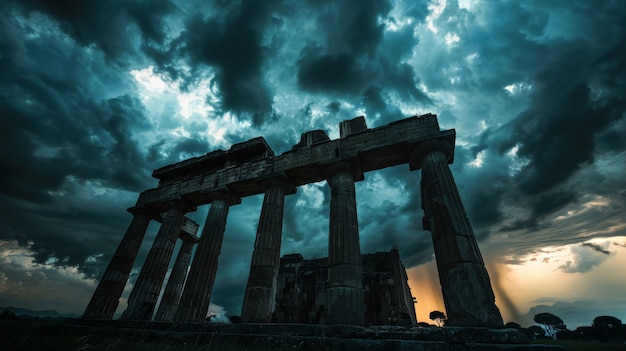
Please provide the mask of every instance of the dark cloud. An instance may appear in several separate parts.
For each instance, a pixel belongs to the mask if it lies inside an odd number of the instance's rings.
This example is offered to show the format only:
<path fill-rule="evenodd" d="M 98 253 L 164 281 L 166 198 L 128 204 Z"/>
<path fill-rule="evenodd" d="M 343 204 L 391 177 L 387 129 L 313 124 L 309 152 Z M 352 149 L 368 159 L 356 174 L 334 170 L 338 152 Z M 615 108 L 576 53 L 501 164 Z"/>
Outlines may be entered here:
<path fill-rule="evenodd" d="M 317 55 L 315 53 L 320 52 L 321 48 L 316 45 L 306 48 L 302 53 L 302 57 L 299 63 L 298 79 L 299 85 L 304 90 L 315 92 L 326 92 L 347 94 L 361 90 L 363 85 L 368 81 L 366 69 L 362 67 L 363 63 L 357 61 L 356 57 L 348 53 Z"/>
<path fill-rule="evenodd" d="M 342 95 L 346 96 L 363 95 L 365 105 L 378 104 L 371 116 L 394 109 L 381 99 L 374 90 L 380 90 L 381 86 L 394 91 L 402 98 L 429 104 L 430 98 L 418 88 L 419 81 L 412 67 L 404 61 L 418 42 L 410 25 L 399 30 L 385 32 L 382 20 L 395 21 L 389 15 L 391 4 L 378 1 L 355 8 L 351 1 L 337 3 L 320 5 L 321 11 L 317 21 L 324 34 L 324 40 L 313 41 L 302 49 L 298 63 L 298 85 L 303 90 L 318 93 L 327 93 L 333 96 Z M 397 114 L 384 114 L 390 121 L 397 118 Z"/>
<path fill-rule="evenodd" d="M 137 45 L 133 42 L 135 38 L 131 34 L 133 29 L 139 29 L 140 38 L 162 44 L 167 36 L 164 25 L 164 17 L 176 8 L 170 0 L 144 1 L 146 0 L 85 2 L 78 0 L 58 0 L 48 1 L 30 0 L 18 2 L 27 11 L 36 11 L 47 14 L 54 20 L 58 22 L 62 30 L 83 46 L 95 45 L 106 54 L 107 58 L 116 60 L 121 56 L 135 53 Z"/>
<path fill-rule="evenodd" d="M 135 135 L 150 128 L 145 107 L 137 97 L 129 94 L 110 95 L 126 86 L 119 71 L 107 68 L 102 56 L 77 47 L 62 33 L 46 30 L 46 21 L 20 22 L 18 16 L 11 20 L 16 27 L 2 28 L 12 39 L 9 44 L 22 49 L 23 58 L 14 52 L 4 57 L 0 75 L 4 83 L 0 89 L 0 114 L 3 124 L 0 140 L 0 163 L 12 171 L 1 174 L 2 220 L 7 229 L 1 233 L 3 239 L 15 239 L 22 245 L 29 245 L 35 262 L 42 264 L 52 258 L 58 259 L 52 264 L 60 266 L 75 266 L 89 277 L 99 276 L 104 261 L 96 265 L 86 260 L 91 256 L 102 255 L 102 260 L 108 259 L 117 244 L 110 238 L 120 238 L 124 231 L 126 219 L 124 208 L 133 204 L 126 192 L 136 192 L 149 186 L 151 166 L 145 160 Z M 34 11 L 49 11 L 52 19 L 63 18 L 78 20 L 80 11 L 92 11 L 92 7 L 60 10 L 51 3 L 44 5 L 30 3 L 22 5 Z M 81 35 L 68 28 L 67 32 L 85 39 L 84 46 L 98 39 L 89 37 L 89 27 Z M 108 87 L 108 91 L 102 92 L 102 86 Z M 31 38 L 19 30 L 32 34 Z"/>
<path fill-rule="evenodd" d="M 545 37 L 549 24 L 545 11 L 532 11 L 517 4 L 509 4 L 502 7 L 501 18 L 511 18 L 518 26 L 511 26 L 497 20 L 492 24 L 493 34 L 488 41 L 477 41 L 478 38 L 469 38 L 463 45 L 476 45 L 477 53 L 487 61 L 508 58 L 507 70 L 512 72 L 511 77 L 499 70 L 497 75 L 485 71 L 480 77 L 494 80 L 481 83 L 481 89 L 490 88 L 504 92 L 503 87 L 513 82 L 524 82 L 530 86 L 529 105 L 524 111 L 498 129 L 485 131 L 475 151 L 490 150 L 503 155 L 518 146 L 516 156 L 527 162 L 508 184 L 512 187 L 500 199 L 510 196 L 518 203 L 522 203 L 530 210 L 527 218 L 518 220 L 503 230 L 512 230 L 526 228 L 534 231 L 542 217 L 554 213 L 585 193 L 577 189 L 567 189 L 562 186 L 585 167 L 589 167 L 597 158 L 599 150 L 608 150 L 621 145 L 621 138 L 617 136 L 624 115 L 626 99 L 623 95 L 612 93 L 621 90 L 625 78 L 623 57 L 621 39 L 612 39 L 609 45 L 597 45 L 598 36 L 593 39 L 574 36 L 570 39 L 554 38 L 547 47 Z M 517 44 L 507 49 L 519 50 L 521 55 L 506 55 L 493 51 L 503 49 L 501 42 L 505 39 Z M 540 66 L 533 67 L 529 59 L 541 62 Z M 611 26 L 613 36 L 622 30 Z M 591 22 L 601 21 L 600 16 L 592 16 Z M 482 188 L 488 192 L 496 187 Z M 455 11 L 454 7 L 449 7 L 446 11 Z"/>
<path fill-rule="evenodd" d="M 593 250 L 606 255 L 610 255 L 612 253 L 609 251 L 604 249 L 602 246 L 595 244 L 587 242 L 580 245 L 585 246 L 590 248 Z"/>
<path fill-rule="evenodd" d="M 267 118 L 271 117 L 272 107 L 272 93 L 264 78 L 263 69 L 267 48 L 263 42 L 263 36 L 267 26 L 271 23 L 272 11 L 277 7 L 278 1 L 243 1 L 237 5 L 229 8 L 227 12 L 218 11 L 207 17 L 197 13 L 185 23 L 185 30 L 173 40 L 170 48 L 164 52 L 158 50 L 150 49 L 148 53 L 158 61 L 166 72 L 173 73 L 175 77 L 181 76 L 192 83 L 198 71 L 202 69 L 199 65 L 205 65 L 216 70 L 216 79 L 222 99 L 221 106 L 225 111 L 231 111 L 249 116 L 256 125 L 262 124 Z M 172 66 L 172 60 L 177 57 L 187 59 L 192 74 L 183 73 Z"/>
<path fill-rule="evenodd" d="M 589 272 L 607 259 L 610 254 L 610 252 L 602 248 L 601 246 L 590 243 L 582 243 L 581 245 L 572 247 L 571 251 L 573 258 L 567 261 L 558 268 L 565 273 L 582 273 Z"/>

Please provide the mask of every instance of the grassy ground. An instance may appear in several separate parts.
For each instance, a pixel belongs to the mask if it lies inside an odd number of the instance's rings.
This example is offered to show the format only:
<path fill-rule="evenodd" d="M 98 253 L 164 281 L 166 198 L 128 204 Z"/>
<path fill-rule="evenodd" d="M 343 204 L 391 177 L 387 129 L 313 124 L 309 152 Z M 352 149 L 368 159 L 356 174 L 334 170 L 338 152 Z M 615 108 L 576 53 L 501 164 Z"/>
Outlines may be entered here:
<path fill-rule="evenodd" d="M 260 351 L 268 350 L 283 351 L 309 351 L 328 350 L 318 342 L 304 342 L 300 341 L 296 343 L 280 338 L 270 338 L 260 341 L 256 340 L 252 342 L 244 337 L 238 338 L 229 337 L 225 338 L 218 335 L 204 335 L 195 339 L 186 338 L 178 340 L 172 337 L 161 336 L 157 333 L 142 333 L 140 329 L 130 338 L 127 333 L 117 336 L 110 333 L 100 335 L 89 332 L 71 331 L 61 328 L 56 328 L 62 333 L 55 333 L 54 325 L 64 326 L 62 322 L 19 320 L 0 320 L 0 351 L 31 351 L 35 350 L 58 351 L 115 351 L 119 350 L 158 351 Z"/>
<path fill-rule="evenodd" d="M 191 351 L 209 350 L 209 345 L 194 345 L 170 340 L 148 339 L 143 336 L 139 336 L 135 339 L 123 338 L 116 338 L 107 336 L 71 334 L 67 335 L 56 335 L 41 331 L 41 325 L 59 323 L 51 322 L 16 320 L 9 320 L 0 322 L 0 350 L 21 351 L 41 350 L 56 351 L 68 351 L 73 350 L 78 351 L 133 350 L 168 351 L 172 350 Z"/>
<path fill-rule="evenodd" d="M 569 340 L 561 340 L 541 339 L 532 341 L 532 343 L 537 344 L 541 344 L 562 345 L 566 347 L 570 351 L 626 351 L 626 344 L 614 343 L 605 343 L 581 341 Z"/>
<path fill-rule="evenodd" d="M 251 345 L 245 342 L 230 341 L 226 343 L 219 340 L 190 340 L 182 341 L 143 335 L 139 333 L 134 338 L 75 333 L 59 335 L 42 330 L 42 325 L 60 323 L 56 322 L 20 320 L 0 320 L 0 350 L 17 351 L 45 350 L 50 351 L 112 351 L 116 350 L 185 351 L 225 351 L 262 350 L 266 349 L 298 351 L 307 350 L 318 350 L 320 345 L 288 345 L 283 342 L 276 341 L 270 345 Z M 565 340 L 538 339 L 531 342 L 535 344 L 553 344 L 563 345 L 570 351 L 626 351 L 626 345 L 615 343 L 600 343 Z"/>

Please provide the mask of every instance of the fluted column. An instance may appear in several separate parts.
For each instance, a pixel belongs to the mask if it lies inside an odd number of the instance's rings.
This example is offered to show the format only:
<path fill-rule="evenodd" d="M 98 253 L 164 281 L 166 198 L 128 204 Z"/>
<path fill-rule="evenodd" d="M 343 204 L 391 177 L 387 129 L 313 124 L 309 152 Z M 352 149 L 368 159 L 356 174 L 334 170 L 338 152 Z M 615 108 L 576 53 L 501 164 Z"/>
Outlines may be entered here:
<path fill-rule="evenodd" d="M 251 264 L 250 271 L 244 298 L 242 312 L 243 322 L 270 323 L 275 306 L 276 292 L 276 286 L 280 260 L 280 253 L 285 196 L 286 190 L 294 187 L 281 180 L 270 180 L 265 183 L 266 191 L 257 230 L 257 234 Z"/>
<path fill-rule="evenodd" d="M 127 319 L 150 320 L 154 311 L 173 251 L 176 241 L 178 237 L 185 213 L 188 209 L 181 206 L 175 206 L 167 211 L 151 249 L 144 263 L 134 287 L 129 297 L 127 310 L 123 313 L 122 318 Z"/>
<path fill-rule="evenodd" d="M 500 312 L 495 303 L 495 299 L 487 272 L 470 223 L 460 198 L 459 193 L 448 165 L 448 158 L 452 153 L 452 145 L 446 142 L 430 141 L 421 146 L 418 152 L 422 166 L 422 205 L 425 215 L 424 223 L 427 230 L 431 230 L 441 286 L 449 324 L 453 326 L 475 326 L 502 327 L 503 323 Z"/>
<path fill-rule="evenodd" d="M 349 164 L 342 163 L 332 166 L 329 170 L 328 182 L 331 188 L 329 239 L 329 255 L 328 259 L 329 279 L 329 285 L 327 290 L 328 324 L 364 325 L 365 320 L 365 307 L 363 293 L 359 233 L 356 207 L 355 188 L 354 184 L 355 180 Z"/>
<path fill-rule="evenodd" d="M 155 320 L 160 321 L 168 321 L 172 320 L 178 307 L 188 270 L 192 252 L 194 245 L 198 242 L 197 238 L 189 235 L 181 235 L 182 244 L 171 272 L 162 297 L 159 307 L 155 316 Z"/>
<path fill-rule="evenodd" d="M 193 258 L 192 263 L 179 305 L 174 318 L 175 321 L 204 321 L 207 314 L 213 285 L 218 265 L 218 258 L 221 248 L 228 214 L 230 205 L 241 202 L 239 199 L 227 198 L 221 198 L 213 201 L 209 210 L 196 252 Z"/>
<path fill-rule="evenodd" d="M 85 319 L 111 319 L 118 306 L 120 298 L 129 277 L 129 275 L 146 232 L 147 227 L 154 214 L 142 209 L 131 208 L 129 210 L 134 216 L 124 236 L 112 258 L 97 287 L 82 317 Z"/>

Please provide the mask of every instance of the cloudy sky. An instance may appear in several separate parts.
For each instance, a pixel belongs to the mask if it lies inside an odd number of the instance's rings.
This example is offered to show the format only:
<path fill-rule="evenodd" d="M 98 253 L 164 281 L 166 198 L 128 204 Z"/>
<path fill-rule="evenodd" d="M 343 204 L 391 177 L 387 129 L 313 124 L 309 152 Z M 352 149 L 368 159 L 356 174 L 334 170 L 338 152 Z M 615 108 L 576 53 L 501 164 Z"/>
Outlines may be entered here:
<path fill-rule="evenodd" d="M 437 113 L 442 129 L 457 129 L 455 163 L 451 166 L 488 267 L 503 319 L 530 325 L 528 317 L 545 310 L 561 316 L 570 327 L 590 323 L 595 316 L 607 314 L 626 320 L 626 94 L 626 8 L 622 1 L 488 1 L 484 0 L 380 1 L 210 1 L 156 0 L 150 1 L 12 0 L 0 2 L 0 305 L 81 314 L 132 216 L 124 210 L 134 204 L 140 191 L 157 186 L 151 170 L 262 135 L 277 154 L 290 150 L 305 130 L 323 129 L 337 139 L 339 121 L 363 115 L 371 128 L 417 114 Z M 408 271 L 420 321 L 427 321 L 429 311 L 443 308 L 430 235 L 421 229 L 420 176 L 405 165 L 370 173 L 356 186 L 362 253 L 399 249 Z M 212 299 L 216 309 L 239 315 L 263 196 L 250 197 L 231 209 Z M 308 258 L 327 256 L 329 188 L 324 182 L 305 186 L 286 199 L 282 253 L 302 252 Z M 125 309 L 127 296 L 159 225 L 151 224 L 118 312 Z M 189 215 L 203 224 L 208 205 Z"/>

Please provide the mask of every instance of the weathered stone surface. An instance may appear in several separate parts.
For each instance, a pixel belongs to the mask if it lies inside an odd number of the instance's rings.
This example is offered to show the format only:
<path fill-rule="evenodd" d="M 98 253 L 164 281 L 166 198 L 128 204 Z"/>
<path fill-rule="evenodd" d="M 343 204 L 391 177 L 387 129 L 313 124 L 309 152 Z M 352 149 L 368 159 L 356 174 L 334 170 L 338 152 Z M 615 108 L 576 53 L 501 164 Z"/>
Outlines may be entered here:
<path fill-rule="evenodd" d="M 486 270 L 471 227 L 448 165 L 450 146 L 443 143 L 432 143 L 427 150 L 419 150 L 422 162 L 422 204 L 429 228 L 432 234 L 440 281 L 449 324 L 456 326 L 478 326 L 501 327 L 503 324 L 501 315 L 495 303 L 495 299 Z"/>
<path fill-rule="evenodd" d="M 360 116 L 353 119 L 340 122 L 340 138 L 344 138 L 351 135 L 359 133 L 367 130 L 367 127 L 364 116 Z"/>
<path fill-rule="evenodd" d="M 178 307 L 188 270 L 192 252 L 194 245 L 198 242 L 198 238 L 196 236 L 186 235 L 181 236 L 182 243 L 174 265 L 164 291 L 159 307 L 155 316 L 155 320 L 160 321 L 168 321 L 173 320 L 174 315 Z M 196 224 L 195 228 L 197 231 L 198 227 Z"/>
<path fill-rule="evenodd" d="M 168 201 L 183 197 L 197 206 L 212 202 L 213 198 L 227 189 L 242 197 L 263 193 L 266 188 L 257 180 L 285 177 L 295 186 L 321 181 L 327 179 L 327 165 L 342 161 L 347 161 L 360 166 L 362 173 L 409 162 L 409 155 L 416 145 L 432 139 L 447 140 L 454 143 L 455 130 L 440 131 L 436 116 L 429 114 L 422 116 L 403 119 L 381 127 L 369 129 L 334 140 L 326 140 L 322 137 L 306 137 L 304 145 L 308 147 L 300 147 L 277 156 L 267 157 L 241 164 L 237 167 L 228 167 L 229 152 L 223 151 L 211 153 L 162 168 L 158 176 L 171 172 L 172 178 L 162 179 L 158 187 L 141 193 L 137 206 L 144 205 L 159 211 L 166 211 Z M 419 169 L 419 164 L 411 160 L 411 169 Z"/>
<path fill-rule="evenodd" d="M 218 259 L 223 239 L 228 212 L 231 204 L 240 203 L 240 199 L 235 199 L 229 196 L 216 200 L 212 203 L 197 247 L 178 308 L 174 318 L 175 321 L 202 321 L 206 318 L 209 306 L 212 289 L 218 265 Z"/>
<path fill-rule="evenodd" d="M 118 306 L 120 297 L 127 282 L 131 270 L 142 242 L 148 225 L 151 219 L 155 214 L 145 211 L 141 211 L 137 209 L 129 209 L 129 211 L 134 212 L 134 217 L 111 260 L 92 297 L 82 317 L 89 319 L 111 319 Z"/>
<path fill-rule="evenodd" d="M 158 232 L 151 249 L 141 270 L 136 283 L 128 299 L 128 307 L 123 313 L 122 318 L 144 320 L 150 320 L 154 311 L 159 294 L 163 283 L 176 241 L 179 235 L 184 219 L 184 215 L 188 208 L 179 204 L 169 209 L 164 217 L 163 222 Z"/>
<path fill-rule="evenodd" d="M 278 273 L 280 260 L 280 253 L 284 207 L 284 199 L 286 191 L 295 192 L 295 188 L 286 182 L 278 179 L 274 179 L 265 182 L 267 187 L 259 221 L 250 272 L 245 292 L 241 316 L 244 322 L 271 322 L 276 300 L 276 281 Z"/>
<path fill-rule="evenodd" d="M 244 142 L 233 144 L 228 151 L 221 150 L 217 150 L 210 152 L 203 156 L 195 157 L 170 165 L 158 169 L 152 172 L 153 177 L 160 179 L 159 187 L 171 184 L 176 183 L 194 176 L 201 176 L 215 172 L 225 167 L 229 167 L 273 157 L 274 153 L 266 142 L 263 137 L 257 137 Z"/>
<path fill-rule="evenodd" d="M 327 288 L 327 304 L 328 308 L 327 323 L 332 324 L 364 325 L 365 321 L 365 307 L 363 297 L 360 247 L 354 182 L 354 178 L 350 171 L 350 164 L 343 164 L 338 167 L 332 167 L 328 182 L 331 188 L 328 260 L 329 280 Z"/>
<path fill-rule="evenodd" d="M 365 325 L 386 325 L 416 326 L 416 318 L 413 299 L 407 280 L 405 269 L 400 259 L 398 249 L 393 249 L 388 252 L 380 252 L 361 255 L 362 280 L 365 309 Z M 328 276 L 328 258 L 305 260 L 299 253 L 282 256 L 277 287 L 276 308 L 273 321 L 277 323 L 293 323 L 322 324 L 326 323 L 327 299 L 326 288 Z"/>

